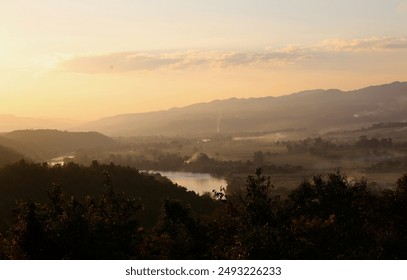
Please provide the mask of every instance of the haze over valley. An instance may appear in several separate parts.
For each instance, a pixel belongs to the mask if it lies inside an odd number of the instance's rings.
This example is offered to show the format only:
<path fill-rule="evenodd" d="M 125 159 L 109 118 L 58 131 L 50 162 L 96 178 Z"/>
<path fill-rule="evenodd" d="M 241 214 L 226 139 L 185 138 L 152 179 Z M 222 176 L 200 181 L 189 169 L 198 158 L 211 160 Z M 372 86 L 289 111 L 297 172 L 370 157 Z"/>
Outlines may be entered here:
<path fill-rule="evenodd" d="M 31 161 L 63 164 L 69 162 L 89 165 L 96 160 L 105 164 L 113 163 L 132 167 L 142 170 L 207 173 L 227 179 L 230 190 L 244 184 L 245 178 L 259 166 L 273 173 L 282 190 L 295 188 L 301 180 L 319 174 L 341 170 L 350 176 L 360 179 L 366 177 L 380 188 L 392 188 L 406 164 L 406 154 L 403 146 L 407 139 L 407 96 L 407 82 L 394 82 L 389 84 L 372 86 L 347 92 L 336 89 L 303 91 L 286 96 L 219 100 L 161 111 L 118 115 L 86 123 L 64 131 L 52 129 L 28 129 L 2 133 L 0 137 L 0 144 L 4 150 L 4 164 L 14 162 L 21 158 Z"/>

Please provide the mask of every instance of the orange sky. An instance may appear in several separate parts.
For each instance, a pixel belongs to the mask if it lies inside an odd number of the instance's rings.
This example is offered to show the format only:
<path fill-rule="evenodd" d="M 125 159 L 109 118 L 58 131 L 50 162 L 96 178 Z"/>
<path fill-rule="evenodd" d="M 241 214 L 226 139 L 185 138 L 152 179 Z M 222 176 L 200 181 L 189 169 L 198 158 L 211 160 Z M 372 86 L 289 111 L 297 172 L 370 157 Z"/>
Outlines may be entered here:
<path fill-rule="evenodd" d="M 355 89 L 370 85 L 407 80 L 407 1 L 358 0 L 324 1 L 320 0 L 296 1 L 259 0 L 243 1 L 180 1 L 80 0 L 39 1 L 18 0 L 0 4 L 0 114 L 37 117 L 58 117 L 90 120 L 115 114 L 158 110 L 200 102 L 233 97 L 252 97 L 287 94 L 305 89 L 326 88 Z"/>

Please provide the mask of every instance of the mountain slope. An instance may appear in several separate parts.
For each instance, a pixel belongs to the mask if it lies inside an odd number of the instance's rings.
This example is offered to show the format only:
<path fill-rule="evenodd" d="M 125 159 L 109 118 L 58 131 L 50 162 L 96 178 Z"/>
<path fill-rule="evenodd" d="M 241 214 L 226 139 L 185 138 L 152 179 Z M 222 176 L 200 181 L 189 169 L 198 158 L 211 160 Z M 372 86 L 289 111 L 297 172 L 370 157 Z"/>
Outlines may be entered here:
<path fill-rule="evenodd" d="M 14 163 L 24 158 L 24 156 L 14 150 L 4 146 L 0 145 L 0 167 L 5 165 Z"/>
<path fill-rule="evenodd" d="M 54 130 L 47 130 L 20 130 L 2 134 L 0 138 L 0 145 L 2 145 L 13 149 L 29 157 L 34 160 L 47 160 L 51 158 L 74 152 L 79 149 L 84 148 L 104 147 L 115 144 L 114 140 L 98 132 L 70 132 Z"/>
<path fill-rule="evenodd" d="M 271 131 L 286 129 L 305 129 L 315 131 L 322 131 L 346 128 L 357 128 L 377 122 L 402 121 L 407 121 L 407 82 L 395 82 L 390 84 L 369 87 L 357 90 L 346 92 L 337 89 L 305 91 L 285 96 L 242 99 L 215 100 L 211 102 L 196 104 L 181 108 L 174 108 L 169 110 L 145 113 L 120 115 L 101 119 L 87 124 L 80 128 L 84 130 L 93 130 L 112 135 L 128 136 L 139 135 L 204 135 L 221 133 L 233 133 Z"/>

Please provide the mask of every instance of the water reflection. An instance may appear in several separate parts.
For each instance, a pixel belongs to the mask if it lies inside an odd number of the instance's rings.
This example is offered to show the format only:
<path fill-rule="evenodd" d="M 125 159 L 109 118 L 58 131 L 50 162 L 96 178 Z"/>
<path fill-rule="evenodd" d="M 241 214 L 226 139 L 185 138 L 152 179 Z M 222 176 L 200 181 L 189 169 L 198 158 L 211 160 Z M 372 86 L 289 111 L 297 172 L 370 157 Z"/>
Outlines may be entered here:
<path fill-rule="evenodd" d="M 167 177 L 169 179 L 173 182 L 177 184 L 195 192 L 201 195 L 207 192 L 211 193 L 213 189 L 219 190 L 220 186 L 226 187 L 227 183 L 225 179 L 215 177 L 210 174 L 206 173 L 177 172 L 165 171 L 149 171 L 149 173 L 159 173 L 163 176 Z"/>

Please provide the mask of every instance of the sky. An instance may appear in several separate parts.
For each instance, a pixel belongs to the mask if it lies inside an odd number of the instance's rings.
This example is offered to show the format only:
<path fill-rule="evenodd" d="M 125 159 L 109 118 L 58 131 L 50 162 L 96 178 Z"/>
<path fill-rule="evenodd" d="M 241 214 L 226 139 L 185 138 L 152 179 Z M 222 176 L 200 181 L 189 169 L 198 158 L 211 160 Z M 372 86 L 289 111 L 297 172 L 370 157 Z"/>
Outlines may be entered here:
<path fill-rule="evenodd" d="M 0 0 L 0 114 L 10 114 L 18 116 L 48 118 L 68 118 L 82 120 L 92 120 L 112 115 L 160 110 L 219 99 L 285 95 L 303 90 L 336 88 L 349 90 L 396 81 L 407 81 L 407 0 L 169 0 Z"/>

